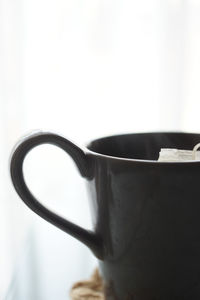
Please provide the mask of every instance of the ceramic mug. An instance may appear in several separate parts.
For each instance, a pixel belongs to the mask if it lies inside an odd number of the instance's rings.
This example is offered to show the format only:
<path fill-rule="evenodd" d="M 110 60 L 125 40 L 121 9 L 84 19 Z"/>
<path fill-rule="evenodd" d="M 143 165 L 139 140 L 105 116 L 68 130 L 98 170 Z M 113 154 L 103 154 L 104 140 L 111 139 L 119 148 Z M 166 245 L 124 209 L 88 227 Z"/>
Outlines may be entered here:
<path fill-rule="evenodd" d="M 46 220 L 76 238 L 89 247 L 99 260 L 99 268 L 103 279 L 106 299 L 125 300 L 129 299 L 138 300 L 200 300 L 200 162 L 196 161 L 184 162 L 157 162 L 160 148 L 169 148 L 192 149 L 200 140 L 200 134 L 162 132 L 118 135 L 97 139 L 88 144 L 86 148 L 79 147 L 64 137 L 48 132 L 38 132 L 22 139 L 15 148 L 11 158 L 11 175 L 14 186 L 17 192 L 22 199 L 33 211 Z M 22 169 L 25 156 L 34 147 L 44 143 L 53 144 L 63 149 L 75 162 L 82 176 L 87 180 L 92 208 L 93 220 L 95 220 L 93 232 L 86 230 L 72 223 L 51 211 L 42 204 L 32 195 L 25 182 Z"/>

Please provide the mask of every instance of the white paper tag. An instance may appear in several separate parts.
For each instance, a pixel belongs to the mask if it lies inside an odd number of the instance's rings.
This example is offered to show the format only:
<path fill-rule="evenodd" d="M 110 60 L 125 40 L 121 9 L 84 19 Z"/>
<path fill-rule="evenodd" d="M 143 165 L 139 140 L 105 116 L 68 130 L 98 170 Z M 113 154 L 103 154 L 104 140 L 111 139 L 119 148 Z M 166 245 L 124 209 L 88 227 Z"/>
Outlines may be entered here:
<path fill-rule="evenodd" d="M 200 151 L 198 151 L 196 150 L 200 147 L 200 143 L 194 146 L 193 150 L 171 149 L 173 148 L 161 148 L 159 155 L 158 161 L 165 162 L 191 161 L 199 161 L 200 159 Z"/>

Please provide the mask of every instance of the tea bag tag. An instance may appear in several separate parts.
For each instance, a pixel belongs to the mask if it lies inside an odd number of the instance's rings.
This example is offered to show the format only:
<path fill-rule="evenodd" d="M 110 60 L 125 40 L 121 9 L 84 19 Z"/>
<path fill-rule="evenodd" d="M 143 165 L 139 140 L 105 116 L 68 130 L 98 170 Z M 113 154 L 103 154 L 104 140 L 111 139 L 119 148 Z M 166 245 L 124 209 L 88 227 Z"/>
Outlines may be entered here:
<path fill-rule="evenodd" d="M 200 151 L 196 151 L 200 148 L 200 143 L 199 143 L 194 146 L 193 150 L 187 150 L 168 148 L 161 148 L 159 155 L 158 161 L 163 162 L 169 162 L 188 161 L 200 161 Z"/>

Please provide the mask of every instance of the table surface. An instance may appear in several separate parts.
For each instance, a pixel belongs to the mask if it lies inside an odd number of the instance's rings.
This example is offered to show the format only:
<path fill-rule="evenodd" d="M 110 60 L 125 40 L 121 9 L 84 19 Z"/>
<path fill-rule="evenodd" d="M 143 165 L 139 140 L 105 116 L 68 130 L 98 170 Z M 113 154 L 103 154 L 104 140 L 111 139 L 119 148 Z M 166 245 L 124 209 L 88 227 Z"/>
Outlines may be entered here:
<path fill-rule="evenodd" d="M 30 230 L 22 248 L 23 248 L 16 263 L 15 269 L 8 291 L 4 300 L 53 300 L 57 299 L 62 300 L 68 300 L 70 288 L 75 281 L 88 278 L 97 264 L 96 260 L 88 249 L 80 243 L 66 234 L 42 220 L 38 219 L 38 223 Z"/>

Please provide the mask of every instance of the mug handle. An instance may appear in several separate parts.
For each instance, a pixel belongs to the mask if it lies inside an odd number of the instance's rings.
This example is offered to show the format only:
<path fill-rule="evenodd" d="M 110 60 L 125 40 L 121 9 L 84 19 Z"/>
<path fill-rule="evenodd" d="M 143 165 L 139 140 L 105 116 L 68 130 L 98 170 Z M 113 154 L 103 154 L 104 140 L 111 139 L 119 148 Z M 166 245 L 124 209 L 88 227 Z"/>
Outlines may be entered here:
<path fill-rule="evenodd" d="M 65 138 L 56 134 L 48 132 L 37 132 L 31 134 L 25 138 L 21 139 L 14 149 L 11 156 L 10 167 L 11 178 L 16 191 L 18 194 L 28 207 L 41 217 L 52 224 L 74 237 L 83 243 L 90 248 L 97 258 L 102 259 L 103 257 L 103 245 L 101 237 L 96 233 L 89 230 L 84 229 L 77 225 L 67 220 L 50 210 L 38 201 L 33 195 L 30 191 L 24 179 L 23 170 L 23 163 L 26 156 L 29 151 L 33 148 L 39 145 L 44 144 L 52 144 L 59 147 L 69 154 L 72 158 L 76 164 L 82 176 L 88 179 L 90 179 L 92 175 L 92 162 L 83 150 L 73 143 Z"/>

